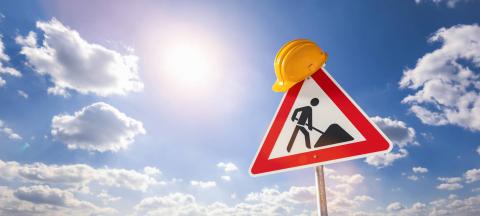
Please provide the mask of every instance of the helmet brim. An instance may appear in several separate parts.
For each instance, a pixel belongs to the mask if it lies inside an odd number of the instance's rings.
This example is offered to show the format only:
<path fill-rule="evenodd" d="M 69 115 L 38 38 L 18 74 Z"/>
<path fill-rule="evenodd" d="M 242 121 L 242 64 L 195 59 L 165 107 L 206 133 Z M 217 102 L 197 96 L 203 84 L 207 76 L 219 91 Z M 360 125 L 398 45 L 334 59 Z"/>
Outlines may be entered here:
<path fill-rule="evenodd" d="M 276 92 L 285 92 L 297 83 L 289 82 L 283 82 L 277 79 L 273 85 L 272 86 L 272 90 Z"/>

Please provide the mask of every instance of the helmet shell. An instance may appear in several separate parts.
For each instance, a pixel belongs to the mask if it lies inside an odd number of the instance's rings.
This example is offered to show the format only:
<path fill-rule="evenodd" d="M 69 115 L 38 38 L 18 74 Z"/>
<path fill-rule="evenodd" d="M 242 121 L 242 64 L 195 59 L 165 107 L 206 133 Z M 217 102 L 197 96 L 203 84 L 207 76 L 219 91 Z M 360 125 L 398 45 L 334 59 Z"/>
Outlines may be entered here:
<path fill-rule="evenodd" d="M 272 88 L 273 91 L 280 92 L 284 92 L 297 83 L 303 80 L 317 71 L 324 65 L 328 57 L 328 55 L 319 47 L 311 41 L 304 39 L 297 39 L 289 42 L 282 47 L 277 54 L 274 62 L 274 66 L 277 79 Z"/>

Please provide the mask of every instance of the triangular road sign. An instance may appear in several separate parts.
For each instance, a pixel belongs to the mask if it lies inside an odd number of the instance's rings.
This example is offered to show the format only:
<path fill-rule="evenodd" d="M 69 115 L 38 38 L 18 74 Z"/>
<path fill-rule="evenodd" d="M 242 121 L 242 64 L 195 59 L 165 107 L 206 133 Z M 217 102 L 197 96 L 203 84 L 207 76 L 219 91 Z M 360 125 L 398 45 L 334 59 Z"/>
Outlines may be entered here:
<path fill-rule="evenodd" d="M 265 174 L 293 169 L 332 163 L 359 158 L 376 153 L 384 153 L 390 151 L 392 147 L 390 140 L 384 135 L 361 109 L 323 68 L 309 78 L 293 86 L 285 95 L 281 103 L 251 167 L 250 172 L 253 175 Z"/>

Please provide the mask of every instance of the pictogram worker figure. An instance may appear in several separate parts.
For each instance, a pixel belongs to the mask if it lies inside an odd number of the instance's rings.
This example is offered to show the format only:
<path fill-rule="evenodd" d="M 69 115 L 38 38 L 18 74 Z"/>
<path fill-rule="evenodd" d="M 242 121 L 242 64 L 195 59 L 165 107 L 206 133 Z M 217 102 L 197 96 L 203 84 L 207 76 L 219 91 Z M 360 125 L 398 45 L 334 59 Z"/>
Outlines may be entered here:
<path fill-rule="evenodd" d="M 300 111 L 300 116 L 298 119 L 297 124 L 294 130 L 287 146 L 287 151 L 290 152 L 294 142 L 300 130 L 303 133 L 305 140 L 306 147 L 309 149 L 311 148 L 309 132 L 310 129 L 310 132 L 313 128 L 312 121 L 312 106 L 314 106 L 318 105 L 319 101 L 317 98 L 314 98 L 310 101 L 311 106 L 300 107 L 294 110 L 291 120 L 293 121 L 297 120 L 297 115 Z M 305 127 L 306 125 L 308 128 L 308 130 Z"/>

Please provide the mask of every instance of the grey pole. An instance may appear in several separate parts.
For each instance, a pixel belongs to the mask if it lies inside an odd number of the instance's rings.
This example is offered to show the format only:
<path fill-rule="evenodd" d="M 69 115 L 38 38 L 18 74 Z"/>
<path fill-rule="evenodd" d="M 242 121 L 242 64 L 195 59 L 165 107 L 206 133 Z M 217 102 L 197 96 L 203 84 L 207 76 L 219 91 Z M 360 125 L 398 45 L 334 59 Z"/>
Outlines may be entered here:
<path fill-rule="evenodd" d="M 328 216 L 327 206 L 326 193 L 325 185 L 324 172 L 323 165 L 321 165 L 315 167 L 316 181 L 317 192 L 318 210 L 318 216 Z"/>

